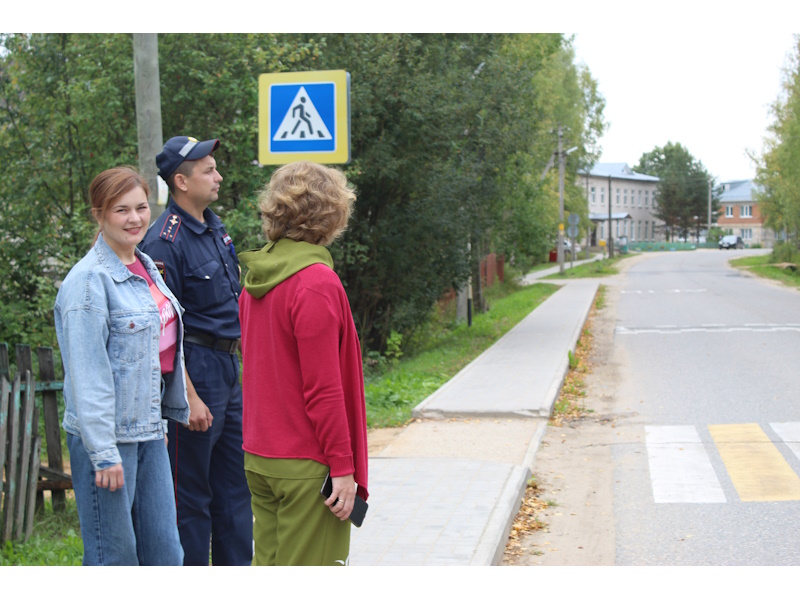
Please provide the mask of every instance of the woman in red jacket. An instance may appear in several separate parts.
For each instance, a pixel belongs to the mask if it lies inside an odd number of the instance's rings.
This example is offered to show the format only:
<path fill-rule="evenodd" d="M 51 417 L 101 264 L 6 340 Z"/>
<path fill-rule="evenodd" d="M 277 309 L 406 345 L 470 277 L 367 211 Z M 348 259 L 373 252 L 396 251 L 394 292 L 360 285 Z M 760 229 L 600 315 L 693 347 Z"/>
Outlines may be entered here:
<path fill-rule="evenodd" d="M 356 197 L 340 170 L 306 162 L 296 162 L 277 169 L 260 196 L 263 229 L 269 243 L 260 250 L 241 253 L 238 258 L 248 268 L 240 301 L 243 366 L 243 432 L 246 474 L 252 497 L 255 550 L 253 565 L 332 565 L 349 563 L 350 517 L 357 494 L 366 501 L 368 463 L 364 387 L 360 344 L 344 288 L 336 273 L 327 247 L 345 230 Z M 324 503 L 319 490 L 330 472 L 334 491 Z"/>

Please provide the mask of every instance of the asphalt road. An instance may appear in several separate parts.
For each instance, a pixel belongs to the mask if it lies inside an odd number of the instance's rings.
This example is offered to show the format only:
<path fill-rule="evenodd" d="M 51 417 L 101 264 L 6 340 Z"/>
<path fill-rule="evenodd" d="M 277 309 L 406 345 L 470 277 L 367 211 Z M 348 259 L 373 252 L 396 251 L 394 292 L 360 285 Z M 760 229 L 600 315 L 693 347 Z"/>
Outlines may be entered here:
<path fill-rule="evenodd" d="M 800 565 L 800 292 L 735 271 L 727 263 L 731 258 L 759 251 L 701 251 L 658 254 L 636 262 L 609 292 L 617 294 L 613 354 L 619 376 L 614 393 L 617 404 L 632 409 L 612 449 L 615 558 L 616 565 Z"/>

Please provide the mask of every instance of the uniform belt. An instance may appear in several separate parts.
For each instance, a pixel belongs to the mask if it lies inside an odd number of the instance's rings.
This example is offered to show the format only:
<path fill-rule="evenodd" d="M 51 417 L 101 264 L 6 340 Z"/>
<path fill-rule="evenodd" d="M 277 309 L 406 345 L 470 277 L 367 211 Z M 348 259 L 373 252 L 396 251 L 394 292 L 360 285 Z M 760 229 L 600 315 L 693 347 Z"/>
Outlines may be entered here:
<path fill-rule="evenodd" d="M 199 345 L 217 350 L 223 351 L 234 355 L 238 351 L 240 340 L 238 339 L 231 339 L 215 338 L 211 336 L 203 334 L 186 334 L 184 337 L 184 342 Z"/>

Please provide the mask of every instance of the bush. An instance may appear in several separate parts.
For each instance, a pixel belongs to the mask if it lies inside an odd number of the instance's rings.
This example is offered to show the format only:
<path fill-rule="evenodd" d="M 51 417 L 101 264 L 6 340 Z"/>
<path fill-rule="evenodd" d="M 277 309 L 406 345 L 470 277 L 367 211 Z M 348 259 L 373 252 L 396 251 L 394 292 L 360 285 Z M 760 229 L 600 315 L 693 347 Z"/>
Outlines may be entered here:
<path fill-rule="evenodd" d="M 772 260 L 775 262 L 781 262 L 800 263 L 800 251 L 793 244 L 781 242 L 775 245 L 772 252 Z"/>

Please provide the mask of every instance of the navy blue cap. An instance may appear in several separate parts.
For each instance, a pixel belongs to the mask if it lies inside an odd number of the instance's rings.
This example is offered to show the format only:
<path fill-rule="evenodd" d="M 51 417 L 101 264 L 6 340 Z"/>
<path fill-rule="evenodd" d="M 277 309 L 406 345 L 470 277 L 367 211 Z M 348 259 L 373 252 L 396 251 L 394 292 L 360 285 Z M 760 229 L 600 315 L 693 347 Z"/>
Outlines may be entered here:
<path fill-rule="evenodd" d="M 220 141 L 216 139 L 204 141 L 199 141 L 195 138 L 184 136 L 177 136 L 170 139 L 166 142 L 162 151 L 156 157 L 156 162 L 159 169 L 159 176 L 165 180 L 176 171 L 176 170 L 185 160 L 197 160 L 203 158 L 218 149 L 220 145 Z"/>

